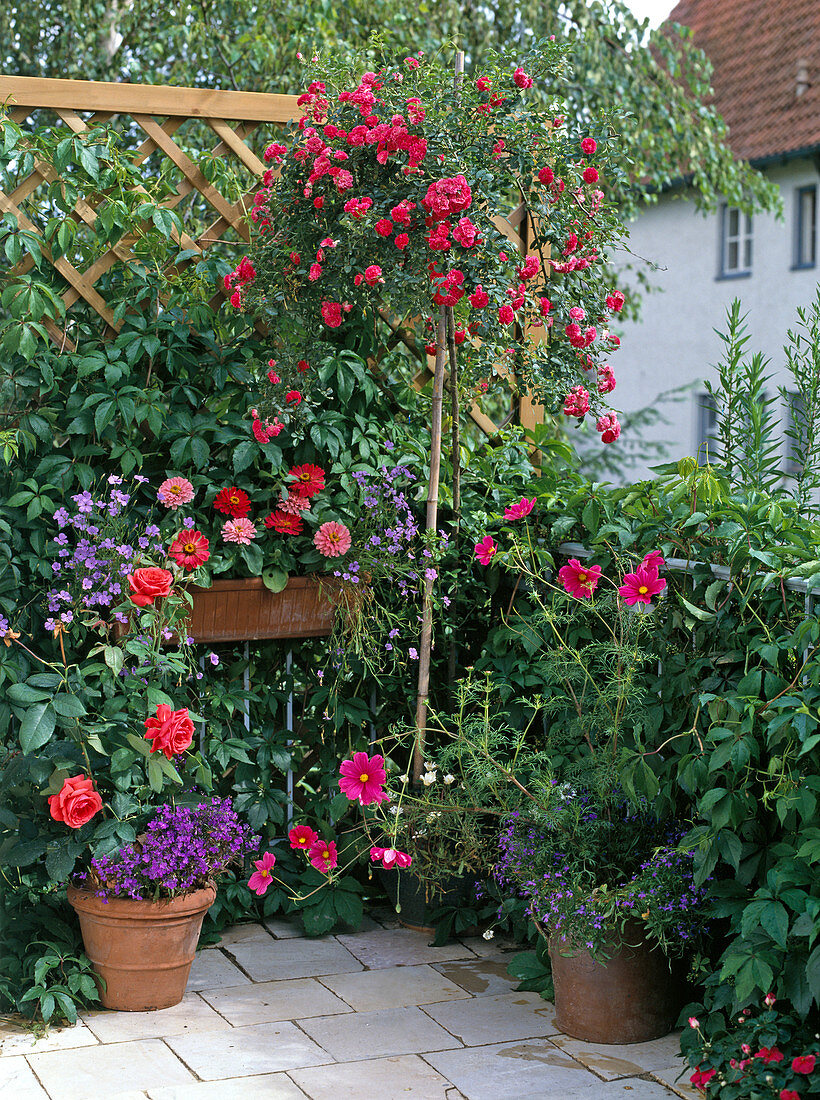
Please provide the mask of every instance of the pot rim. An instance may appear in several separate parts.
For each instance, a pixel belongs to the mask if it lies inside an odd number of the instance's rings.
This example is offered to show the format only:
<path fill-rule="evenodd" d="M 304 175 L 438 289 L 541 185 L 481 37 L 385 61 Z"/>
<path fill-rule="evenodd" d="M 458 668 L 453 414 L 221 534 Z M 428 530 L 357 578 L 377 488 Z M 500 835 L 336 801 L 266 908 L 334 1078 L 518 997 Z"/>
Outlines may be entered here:
<path fill-rule="evenodd" d="M 103 897 L 84 887 L 78 887 L 70 884 L 67 888 L 67 900 L 78 912 L 82 911 L 106 914 L 118 913 L 124 916 L 137 915 L 146 911 L 157 913 L 180 915 L 209 909 L 216 897 L 216 885 L 211 883 L 203 887 L 187 891 L 172 898 L 150 899 L 123 898 L 114 896 Z"/>

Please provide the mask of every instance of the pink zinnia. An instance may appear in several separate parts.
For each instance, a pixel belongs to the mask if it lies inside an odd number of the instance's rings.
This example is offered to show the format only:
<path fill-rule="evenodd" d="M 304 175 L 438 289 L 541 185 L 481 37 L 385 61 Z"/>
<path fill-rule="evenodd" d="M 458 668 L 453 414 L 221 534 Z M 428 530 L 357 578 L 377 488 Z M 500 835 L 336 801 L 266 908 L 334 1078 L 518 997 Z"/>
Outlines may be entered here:
<path fill-rule="evenodd" d="M 649 604 L 653 596 L 663 591 L 667 583 L 665 579 L 659 579 L 657 570 L 642 563 L 634 573 L 626 574 L 618 591 L 628 606 L 632 606 L 638 602 Z"/>
<path fill-rule="evenodd" d="M 577 559 L 570 559 L 568 564 L 559 569 L 558 575 L 566 591 L 576 598 L 590 598 L 598 585 L 602 568 L 598 565 L 585 566 Z"/>
<path fill-rule="evenodd" d="M 529 499 L 525 497 L 519 502 L 506 508 L 504 515 L 506 520 L 510 521 L 514 521 L 523 517 L 531 513 L 536 502 L 536 498 Z"/>
<path fill-rule="evenodd" d="M 481 564 L 488 565 L 492 557 L 497 551 L 497 546 L 491 536 L 487 535 L 480 542 L 475 545 L 475 552 Z"/>
<path fill-rule="evenodd" d="M 256 869 L 249 878 L 248 883 L 249 888 L 259 896 L 263 895 L 272 882 L 272 876 L 271 871 L 276 862 L 276 858 L 274 854 L 270 852 L 266 852 L 260 860 L 253 861 Z"/>
<path fill-rule="evenodd" d="M 301 825 L 293 828 L 289 831 L 288 837 L 291 849 L 307 851 L 319 840 L 319 834 L 308 826 Z"/>
<path fill-rule="evenodd" d="M 380 755 L 374 755 L 371 759 L 365 751 L 354 753 L 352 760 L 343 760 L 339 768 L 341 777 L 339 784 L 340 790 L 352 801 L 358 800 L 361 805 L 367 805 L 375 802 L 379 803 L 390 797 L 382 790 L 386 779 L 386 772 L 384 766 L 384 758 Z"/>
<path fill-rule="evenodd" d="M 318 840 L 311 847 L 308 854 L 311 864 L 319 871 L 326 874 L 337 866 L 338 862 L 337 852 L 335 842 L 326 842 L 322 840 Z"/>
<path fill-rule="evenodd" d="M 180 506 L 188 503 L 194 498 L 194 489 L 190 481 L 182 477 L 172 477 L 164 481 L 160 486 L 157 493 L 157 499 L 168 508 L 174 510 Z"/>
<path fill-rule="evenodd" d="M 222 527 L 222 536 L 225 541 L 245 545 L 249 545 L 256 537 L 256 528 L 254 523 L 248 519 L 240 517 L 226 522 Z"/>
<path fill-rule="evenodd" d="M 315 546 L 324 557 L 336 557 L 345 554 L 351 546 L 351 537 L 349 529 L 343 524 L 333 521 L 329 521 L 322 524 L 315 533 L 313 541 Z"/>
<path fill-rule="evenodd" d="M 301 496 L 296 492 L 292 490 L 286 499 L 280 492 L 277 508 L 281 511 L 291 515 L 299 515 L 303 512 L 310 511 L 311 507 L 310 500 L 306 497 Z"/>
<path fill-rule="evenodd" d="M 386 848 L 372 847 L 370 851 L 371 862 L 376 862 L 381 861 L 382 865 L 387 869 L 394 867 L 402 869 L 409 867 L 412 863 L 412 857 L 408 854 L 404 853 L 392 848 Z"/>

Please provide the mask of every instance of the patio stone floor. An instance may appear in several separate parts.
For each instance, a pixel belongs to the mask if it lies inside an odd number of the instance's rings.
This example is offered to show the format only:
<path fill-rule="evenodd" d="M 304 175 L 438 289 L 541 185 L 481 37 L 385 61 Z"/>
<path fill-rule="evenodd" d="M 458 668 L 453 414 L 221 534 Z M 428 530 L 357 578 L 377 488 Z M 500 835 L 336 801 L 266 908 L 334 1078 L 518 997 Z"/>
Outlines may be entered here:
<path fill-rule="evenodd" d="M 279 920 L 227 929 L 220 944 L 198 953 L 183 1003 L 155 1013 L 88 1012 L 75 1027 L 54 1028 L 41 1040 L 11 1024 L 0 1025 L 0 1095 L 12 1100 L 364 1100 L 626 1100 L 694 1100 L 697 1094 L 677 1079 L 681 1071 L 676 1036 L 625 1047 L 597 1046 L 556 1033 L 553 1007 L 534 993 L 517 993 L 505 969 L 514 945 L 471 938 L 434 949 L 428 935 L 399 928 L 389 912 L 380 910 L 358 933 L 307 940 L 295 925 Z"/>

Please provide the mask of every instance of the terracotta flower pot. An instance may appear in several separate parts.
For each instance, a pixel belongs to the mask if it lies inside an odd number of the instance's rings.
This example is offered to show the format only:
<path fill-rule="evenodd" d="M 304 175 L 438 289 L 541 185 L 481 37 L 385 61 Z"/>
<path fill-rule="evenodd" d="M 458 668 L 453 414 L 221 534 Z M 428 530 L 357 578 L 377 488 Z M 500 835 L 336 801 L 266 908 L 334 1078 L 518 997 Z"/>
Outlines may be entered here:
<path fill-rule="evenodd" d="M 148 1011 L 170 1007 L 180 1002 L 184 994 L 205 914 L 215 900 L 216 890 L 211 886 L 170 899 L 155 901 L 110 898 L 106 901 L 90 892 L 68 886 L 68 900 L 79 916 L 85 950 L 96 972 L 105 980 L 106 986 L 101 992 L 101 1003 L 106 1008 L 128 1011 Z"/>
<path fill-rule="evenodd" d="M 605 1044 L 628 1044 L 645 1042 L 664 1036 L 672 1030 L 684 1000 L 684 985 L 675 962 L 671 962 L 658 947 L 645 944 L 640 925 L 627 925 L 625 937 L 612 938 L 607 951 L 610 957 L 605 963 L 595 961 L 587 951 L 573 951 L 554 936 L 548 940 L 555 992 L 556 1026 L 564 1034 L 590 1042 Z"/>
<path fill-rule="evenodd" d="M 431 910 L 450 905 L 459 905 L 465 901 L 467 893 L 467 876 L 450 875 L 441 882 L 441 893 L 431 890 L 423 880 L 407 870 L 386 869 L 378 867 L 379 878 L 392 904 L 401 908 L 397 911 L 397 920 L 403 927 L 433 935 L 435 931 L 430 919 Z"/>

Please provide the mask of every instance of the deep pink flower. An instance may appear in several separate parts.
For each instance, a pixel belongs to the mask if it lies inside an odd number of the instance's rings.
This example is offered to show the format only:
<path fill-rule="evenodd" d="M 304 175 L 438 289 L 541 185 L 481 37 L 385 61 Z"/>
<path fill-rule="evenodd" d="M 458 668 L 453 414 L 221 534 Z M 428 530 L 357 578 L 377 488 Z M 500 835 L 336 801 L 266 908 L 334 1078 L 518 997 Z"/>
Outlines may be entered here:
<path fill-rule="evenodd" d="M 308 851 L 319 839 L 318 833 L 306 825 L 301 825 L 293 828 L 289 831 L 288 837 L 291 849 L 296 850 Z"/>
<path fill-rule="evenodd" d="M 313 540 L 314 544 L 321 554 L 326 557 L 336 557 L 345 554 L 350 548 L 352 539 L 349 529 L 343 524 L 333 521 L 329 521 L 322 524 L 315 533 Z"/>
<path fill-rule="evenodd" d="M 513 79 L 516 86 L 522 89 L 527 89 L 531 87 L 534 79 L 525 73 L 525 71 L 519 67 L 514 70 Z"/>
<path fill-rule="evenodd" d="M 626 574 L 618 591 L 628 606 L 632 606 L 639 602 L 649 604 L 653 596 L 658 594 L 664 590 L 667 584 L 666 580 L 658 577 L 657 570 L 642 563 L 635 572 Z"/>
<path fill-rule="evenodd" d="M 661 566 L 665 565 L 665 561 L 659 551 L 654 551 L 646 554 L 641 565 L 648 569 L 652 569 L 657 574 Z"/>
<path fill-rule="evenodd" d="M 602 568 L 598 565 L 585 566 L 577 559 L 569 559 L 568 564 L 559 569 L 558 575 L 566 591 L 576 598 L 590 598 L 599 582 Z"/>
<path fill-rule="evenodd" d="M 519 502 L 506 508 L 504 515 L 505 519 L 509 521 L 514 521 L 523 517 L 531 513 L 536 502 L 536 498 L 529 499 L 524 496 Z"/>
<path fill-rule="evenodd" d="M 589 393 L 584 387 L 577 385 L 565 396 L 563 410 L 564 415 L 580 418 L 586 415 L 589 410 Z"/>
<path fill-rule="evenodd" d="M 694 1073 L 690 1076 L 690 1082 L 694 1087 L 705 1091 L 705 1087 L 717 1071 L 713 1068 L 702 1070 L 698 1067 Z"/>
<path fill-rule="evenodd" d="M 597 146 L 595 139 L 589 137 L 582 139 L 581 145 L 582 151 L 587 155 L 591 155 L 596 152 Z"/>
<path fill-rule="evenodd" d="M 599 178 L 599 174 L 597 169 L 591 166 L 587 167 L 583 172 L 582 177 L 585 183 L 590 184 L 598 182 Z"/>
<path fill-rule="evenodd" d="M 483 540 L 475 545 L 475 552 L 481 564 L 485 565 L 489 565 L 491 558 L 497 551 L 497 546 L 491 536 L 487 535 Z"/>
<path fill-rule="evenodd" d="M 609 444 L 614 442 L 620 437 L 621 429 L 616 413 L 609 413 L 600 417 L 596 424 L 596 429 L 601 433 L 602 443 Z"/>
<path fill-rule="evenodd" d="M 322 840 L 318 840 L 311 847 L 308 854 L 311 864 L 319 871 L 326 874 L 338 865 L 338 859 L 336 845 L 333 841 L 327 842 Z"/>
<path fill-rule="evenodd" d="M 394 867 L 404 869 L 412 865 L 412 858 L 410 855 L 391 848 L 386 848 L 372 847 L 370 851 L 371 862 L 376 862 L 381 861 L 382 865 L 387 869 Z"/>
<path fill-rule="evenodd" d="M 794 1090 L 783 1088 L 779 1094 L 779 1100 L 801 1100 L 800 1094 Z M 743 1067 L 743 1063 L 741 1063 L 741 1067 Z"/>
<path fill-rule="evenodd" d="M 249 888 L 259 896 L 263 895 L 271 884 L 272 880 L 272 876 L 271 872 L 276 862 L 276 858 L 274 854 L 270 852 L 266 852 L 260 860 L 253 861 L 256 870 L 251 875 L 248 881 Z"/>
<path fill-rule="evenodd" d="M 507 304 L 508 305 L 501 306 L 498 311 L 498 317 L 501 324 L 508 325 L 512 323 L 514 318 L 514 312 L 511 305 Z"/>
<path fill-rule="evenodd" d="M 763 1046 L 753 1057 L 760 1060 L 765 1064 L 776 1063 L 784 1060 L 784 1054 L 775 1047 L 770 1048 Z"/>
<path fill-rule="evenodd" d="M 352 801 L 358 800 L 361 805 L 367 805 L 375 802 L 379 803 L 389 798 L 382 788 L 386 780 L 386 772 L 384 766 L 384 758 L 380 755 L 375 755 L 371 758 L 364 752 L 354 753 L 352 760 L 341 761 L 339 789 Z"/>
<path fill-rule="evenodd" d="M 814 1071 L 816 1060 L 815 1055 L 810 1054 L 793 1057 L 791 1066 L 793 1071 L 800 1074 L 809 1075 Z"/>
<path fill-rule="evenodd" d="M 172 477 L 164 481 L 160 486 L 157 493 L 157 499 L 168 508 L 174 510 L 182 505 L 190 502 L 194 496 L 194 489 L 190 481 L 182 477 Z"/>

